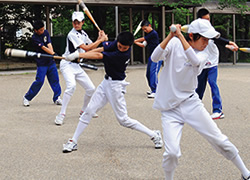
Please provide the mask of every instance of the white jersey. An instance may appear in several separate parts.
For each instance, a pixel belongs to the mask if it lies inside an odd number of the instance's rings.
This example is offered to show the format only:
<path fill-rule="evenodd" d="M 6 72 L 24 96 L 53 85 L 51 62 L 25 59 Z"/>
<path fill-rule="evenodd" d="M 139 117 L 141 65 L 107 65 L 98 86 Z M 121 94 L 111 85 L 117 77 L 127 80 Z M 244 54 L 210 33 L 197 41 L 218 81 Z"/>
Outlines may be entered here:
<path fill-rule="evenodd" d="M 209 68 L 216 66 L 218 66 L 219 58 L 219 52 L 218 48 L 214 42 L 213 40 L 209 40 L 207 47 L 204 50 L 204 52 L 208 54 L 208 57 L 207 62 L 204 68 L 204 69 Z"/>
<path fill-rule="evenodd" d="M 78 53 L 83 53 L 86 51 L 81 48 L 78 47 L 83 44 L 87 45 L 92 43 L 92 42 L 85 31 L 84 30 L 78 31 L 74 28 L 68 33 L 67 38 L 67 40 L 65 52 L 63 55 L 64 56 L 74 52 L 77 50 L 80 52 Z"/>
<path fill-rule="evenodd" d="M 173 37 L 167 45 L 165 49 L 162 49 L 159 44 L 152 54 L 152 61 L 156 62 L 163 59 L 165 61 L 159 80 L 157 88 L 156 93 L 155 99 L 153 107 L 160 110 L 168 110 L 173 108 L 179 105 L 183 101 L 188 98 L 194 93 L 197 86 L 197 77 L 200 73 L 204 67 L 207 59 L 207 54 L 203 52 L 195 52 L 192 47 L 189 48 L 185 51 L 180 40 L 176 37 Z"/>

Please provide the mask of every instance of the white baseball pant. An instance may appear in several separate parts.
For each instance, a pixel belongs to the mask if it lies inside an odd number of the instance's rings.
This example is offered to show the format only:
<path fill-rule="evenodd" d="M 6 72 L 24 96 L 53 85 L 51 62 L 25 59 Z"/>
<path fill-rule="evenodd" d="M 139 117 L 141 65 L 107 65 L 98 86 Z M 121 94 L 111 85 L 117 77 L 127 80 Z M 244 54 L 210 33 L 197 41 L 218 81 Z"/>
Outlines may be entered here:
<path fill-rule="evenodd" d="M 220 153 L 229 160 L 232 160 L 238 153 L 237 149 L 220 130 L 212 119 L 207 111 L 196 93 L 192 97 L 188 98 L 176 107 L 170 110 L 160 112 L 162 116 L 163 137 L 164 141 L 165 151 L 163 155 L 163 168 L 165 172 L 174 172 L 175 168 L 176 168 L 178 163 L 178 159 L 181 155 L 180 145 L 180 141 L 182 134 L 182 129 L 185 123 L 189 124 L 192 127 L 204 137 L 213 147 L 216 151 Z"/>

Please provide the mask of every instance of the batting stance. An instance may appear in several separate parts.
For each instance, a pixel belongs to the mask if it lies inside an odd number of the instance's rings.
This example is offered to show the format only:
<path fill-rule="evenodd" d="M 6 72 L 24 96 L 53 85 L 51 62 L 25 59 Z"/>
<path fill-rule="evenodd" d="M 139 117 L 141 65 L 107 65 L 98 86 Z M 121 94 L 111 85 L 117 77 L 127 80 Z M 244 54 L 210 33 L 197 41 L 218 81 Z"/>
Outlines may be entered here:
<path fill-rule="evenodd" d="M 71 98 L 76 88 L 76 81 L 85 89 L 85 93 L 83 106 L 81 112 L 85 110 L 90 99 L 95 90 L 95 87 L 89 77 L 84 70 L 80 67 L 78 58 L 70 62 L 65 60 L 61 60 L 60 65 L 60 69 L 66 82 L 66 88 L 63 96 L 63 100 L 61 109 L 60 113 L 56 116 L 55 123 L 57 125 L 62 125 L 66 114 L 66 109 Z M 84 16 L 83 12 L 74 12 L 72 15 L 72 22 L 73 28 L 69 33 L 67 37 L 67 41 L 66 50 L 63 56 L 66 56 L 76 51 L 76 50 L 82 53 L 89 50 L 97 47 L 100 43 L 104 41 L 107 37 L 103 31 L 100 31 L 98 38 L 93 44 L 84 30 L 81 29 L 84 23 Z"/>
<path fill-rule="evenodd" d="M 32 84 L 30 88 L 23 98 L 23 104 L 25 107 L 29 106 L 29 101 L 31 101 L 38 93 L 42 87 L 46 76 L 52 89 L 54 93 L 53 98 L 54 103 L 58 105 L 62 105 L 62 100 L 60 99 L 61 89 L 59 82 L 59 78 L 57 69 L 55 61 L 53 58 L 44 58 L 40 57 L 42 58 L 36 58 L 37 68 L 36 79 Z M 43 21 L 37 20 L 39 21 L 34 22 L 33 27 L 35 32 L 34 33 L 32 37 L 32 41 L 37 53 L 43 53 L 53 55 L 55 54 L 54 50 L 52 45 L 50 36 L 47 30 L 45 30 Z"/>
<path fill-rule="evenodd" d="M 246 167 L 238 153 L 237 149 L 220 130 L 207 111 L 195 91 L 197 84 L 197 76 L 202 70 L 206 62 L 208 55 L 202 52 L 208 44 L 208 40 L 220 35 L 211 25 L 209 21 L 204 19 L 197 19 L 191 23 L 189 27 L 187 40 L 185 39 L 180 30 L 180 25 L 176 25 L 177 29 L 174 34 L 172 31 L 160 44 L 155 50 L 152 55 L 152 60 L 156 62 L 159 60 L 164 59 L 164 66 L 160 76 L 153 107 L 161 111 L 162 122 L 165 151 L 163 155 L 163 166 L 166 180 L 173 180 L 175 168 L 177 167 L 178 159 L 181 155 L 180 144 L 182 129 L 185 123 L 186 123 L 192 127 L 202 135 L 213 147 L 216 151 L 221 153 L 226 158 L 234 163 L 237 168 L 241 171 L 243 179 L 250 179 L 250 172 Z"/>
<path fill-rule="evenodd" d="M 117 40 L 110 42 L 104 42 L 102 47 L 91 51 L 86 53 L 80 53 L 76 52 L 68 56 L 68 60 L 70 60 L 80 56 L 82 58 L 99 59 L 103 60 L 106 74 L 104 79 L 101 83 L 97 88 L 90 101 L 85 111 L 80 118 L 78 125 L 74 134 L 73 138 L 68 140 L 68 141 L 63 147 L 63 152 L 70 152 L 77 149 L 77 142 L 79 137 L 83 132 L 88 125 L 94 113 L 103 107 L 109 102 L 112 107 L 117 119 L 122 126 L 129 128 L 134 129 L 143 133 L 147 134 L 155 144 L 155 149 L 163 147 L 162 141 L 161 134 L 159 130 L 155 131 L 149 129 L 138 121 L 128 117 L 125 99 L 124 95 L 126 91 L 124 90 L 129 83 L 125 81 L 126 74 L 125 73 L 126 68 L 130 60 L 131 48 L 132 43 L 133 45 L 134 39 L 133 35 L 129 32 L 123 32 L 118 35 Z"/>

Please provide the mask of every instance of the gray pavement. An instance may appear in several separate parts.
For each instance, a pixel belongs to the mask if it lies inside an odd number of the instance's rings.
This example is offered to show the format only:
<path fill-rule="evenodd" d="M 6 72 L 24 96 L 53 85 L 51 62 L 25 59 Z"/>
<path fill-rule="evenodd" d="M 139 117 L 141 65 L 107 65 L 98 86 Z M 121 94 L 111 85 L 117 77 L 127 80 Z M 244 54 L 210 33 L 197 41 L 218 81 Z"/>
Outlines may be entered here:
<path fill-rule="evenodd" d="M 1 72 L 0 79 L 1 84 L 0 93 L 0 145 L 0 179 L 67 179 L 100 180 L 164 180 L 164 175 L 161 165 L 163 149 L 155 150 L 152 142 L 146 135 L 120 126 L 116 120 L 113 111 L 108 103 L 99 113 L 99 118 L 93 120 L 79 139 L 77 151 L 67 154 L 62 154 L 62 146 L 73 134 L 78 123 L 79 113 L 83 100 L 84 90 L 78 85 L 68 107 L 64 125 L 60 127 L 53 124 L 55 117 L 60 111 L 60 106 L 53 105 L 52 98 L 52 93 L 47 80 L 40 92 L 30 103 L 30 107 L 23 107 L 22 98 L 35 78 L 35 71 L 17 71 L 13 72 Z M 246 165 L 250 168 L 250 125 L 249 121 L 250 107 L 250 65 L 246 64 L 233 65 L 220 65 L 218 81 L 222 96 L 225 119 L 216 121 L 219 127 L 237 147 Z M 183 136 L 181 142 L 182 157 L 180 159 L 175 175 L 175 180 L 240 180 L 240 172 L 234 167 L 232 163 L 216 152 L 200 135 L 187 125 L 183 128 Z M 152 129 L 161 129 L 161 119 L 159 111 L 152 109 L 153 100 L 149 100 L 146 96 L 147 86 L 145 76 L 145 66 L 130 66 L 127 71 L 127 80 L 131 83 L 127 89 L 126 98 L 129 116 L 139 121 Z M 104 72 L 102 67 L 97 71 L 86 70 L 92 80 L 96 86 L 103 80 Z M 211 98 L 210 91 L 208 87 L 203 102 L 208 111 L 211 112 Z M 63 91 L 65 87 L 64 80 L 60 72 L 60 80 Z"/>

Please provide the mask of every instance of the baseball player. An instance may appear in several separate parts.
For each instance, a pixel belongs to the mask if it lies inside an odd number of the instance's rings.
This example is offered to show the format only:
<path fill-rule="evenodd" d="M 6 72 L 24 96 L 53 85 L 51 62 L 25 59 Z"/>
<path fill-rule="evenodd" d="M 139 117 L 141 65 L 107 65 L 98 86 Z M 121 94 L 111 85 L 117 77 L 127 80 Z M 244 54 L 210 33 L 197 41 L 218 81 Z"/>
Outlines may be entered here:
<path fill-rule="evenodd" d="M 149 98 L 153 98 L 155 97 L 155 93 L 158 81 L 158 73 L 162 64 L 162 61 L 157 62 L 157 63 L 152 61 L 151 59 L 151 55 L 154 50 L 159 43 L 159 39 L 158 34 L 152 27 L 148 20 L 143 20 L 141 24 L 141 26 L 142 30 L 147 34 L 143 37 L 139 38 L 134 41 L 134 43 L 140 47 L 147 47 L 149 56 L 147 66 L 146 76 L 148 83 L 149 86 L 151 90 L 149 91 L 147 91 L 148 97 Z"/>
<path fill-rule="evenodd" d="M 84 103 L 82 108 L 80 114 L 84 111 L 88 104 L 91 97 L 95 90 L 95 86 L 94 85 L 84 70 L 80 67 L 78 58 L 70 62 L 65 60 L 61 60 L 60 65 L 60 69 L 66 82 L 66 88 L 63 96 L 63 100 L 61 109 L 60 113 L 56 116 L 55 123 L 57 125 L 62 125 L 66 114 L 66 109 L 69 102 L 75 90 L 76 86 L 76 80 L 85 90 Z M 66 50 L 63 56 L 66 56 L 76 51 L 82 52 L 82 53 L 89 50 L 97 47 L 100 43 L 104 41 L 107 37 L 103 31 L 100 31 L 98 38 L 93 44 L 84 30 L 81 29 L 84 23 L 84 16 L 83 12 L 74 12 L 72 15 L 72 23 L 73 27 L 71 31 L 68 33 L 67 40 Z M 94 116 L 97 117 L 97 115 Z"/>
<path fill-rule="evenodd" d="M 198 94 L 200 99 L 202 99 L 206 88 L 207 80 L 211 88 L 212 98 L 213 115 L 212 113 L 211 117 L 215 120 L 216 119 L 221 119 L 225 117 L 224 113 L 222 111 L 222 101 L 217 83 L 218 68 L 219 56 L 219 51 L 216 45 L 216 44 L 220 44 L 233 51 L 237 51 L 238 50 L 238 46 L 233 42 L 228 40 L 221 37 L 217 39 L 213 39 L 209 40 L 208 45 L 205 50 L 208 52 L 209 58 L 208 56 L 208 61 L 206 65 L 201 73 L 198 77 L 198 86 L 196 90 Z M 197 16 L 199 18 L 205 19 L 210 21 L 210 15 L 208 10 L 204 8 L 203 8 L 198 11 Z"/>
<path fill-rule="evenodd" d="M 96 111 L 102 108 L 109 102 L 112 107 L 117 119 L 122 126 L 129 128 L 134 129 L 143 133 L 147 134 L 155 144 L 155 148 L 157 149 L 162 147 L 162 141 L 161 134 L 159 130 L 155 131 L 149 129 L 138 121 L 133 119 L 128 116 L 124 94 L 126 93 L 125 88 L 129 83 L 125 81 L 126 74 L 125 73 L 126 68 L 130 60 L 131 52 L 131 45 L 133 44 L 134 40 L 133 34 L 129 32 L 123 32 L 118 35 L 117 40 L 110 42 L 104 42 L 102 47 L 91 51 L 86 53 L 79 53 L 77 52 L 72 54 L 67 57 L 68 60 L 74 59 L 78 57 L 90 59 L 102 59 L 104 63 L 104 66 L 106 74 L 104 79 L 101 83 L 97 88 L 90 101 L 84 113 L 80 117 L 78 125 L 74 134 L 73 138 L 69 139 L 67 143 L 63 145 L 63 152 L 70 152 L 77 149 L 77 142 L 79 137 L 83 132 L 88 125 L 92 117 Z"/>
<path fill-rule="evenodd" d="M 166 180 L 173 180 L 175 170 L 178 163 L 178 159 L 181 156 L 180 143 L 183 125 L 186 123 L 192 127 L 202 135 L 213 147 L 216 151 L 221 153 L 226 158 L 232 161 L 235 166 L 239 169 L 242 174 L 242 179 L 250 179 L 250 172 L 246 167 L 238 153 L 238 150 L 219 129 L 205 108 L 195 91 L 197 84 L 197 76 L 202 70 L 207 61 L 208 55 L 202 51 L 206 48 L 209 40 L 220 35 L 211 25 L 209 21 L 204 19 L 197 19 L 190 24 L 188 31 L 188 36 L 186 40 L 180 30 L 181 26 L 176 24 L 177 28 L 176 33 L 170 32 L 168 35 L 155 50 L 152 55 L 152 60 L 156 62 L 162 59 L 164 60 L 164 66 L 160 76 L 153 107 L 161 111 L 162 122 L 165 151 L 163 155 L 163 167 Z"/>
<path fill-rule="evenodd" d="M 37 68 L 36 79 L 32 84 L 30 88 L 23 98 L 23 104 L 26 108 L 27 107 L 31 104 L 28 103 L 36 96 L 44 84 L 45 76 L 47 76 L 48 81 L 54 93 L 53 97 L 53 101 L 56 105 L 60 105 L 62 104 L 62 100 L 60 99 L 61 89 L 59 82 L 59 78 L 57 69 L 55 61 L 53 58 L 36 58 Z M 43 21 L 37 20 L 39 21 L 34 22 L 33 26 L 34 30 L 34 35 L 33 33 L 32 40 L 33 44 L 36 49 L 36 52 L 54 55 L 55 53 L 52 45 L 50 36 L 47 30 L 45 30 Z"/>

